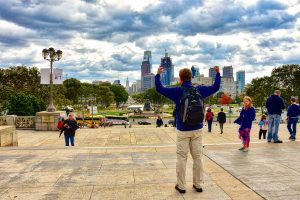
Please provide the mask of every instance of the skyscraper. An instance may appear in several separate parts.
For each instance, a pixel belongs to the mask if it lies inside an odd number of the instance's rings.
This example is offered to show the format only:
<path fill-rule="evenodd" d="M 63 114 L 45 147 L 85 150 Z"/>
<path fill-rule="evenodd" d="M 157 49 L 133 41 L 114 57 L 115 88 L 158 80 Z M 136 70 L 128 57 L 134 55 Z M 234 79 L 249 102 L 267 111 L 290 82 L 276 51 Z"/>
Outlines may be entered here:
<path fill-rule="evenodd" d="M 155 75 L 153 73 L 149 73 L 151 74 L 148 74 L 144 76 L 143 86 L 142 90 L 143 88 L 143 91 L 145 91 L 155 86 Z"/>
<path fill-rule="evenodd" d="M 143 90 L 143 84 L 144 76 L 150 73 L 151 72 L 150 69 L 150 65 L 149 61 L 143 61 L 141 67 L 141 85 Z"/>
<path fill-rule="evenodd" d="M 152 69 L 152 58 L 151 51 L 144 51 L 144 56 L 143 61 L 149 61 L 150 73 Z"/>
<path fill-rule="evenodd" d="M 209 68 L 209 77 L 211 78 L 215 78 L 216 74 L 216 73 L 213 67 Z"/>
<path fill-rule="evenodd" d="M 128 92 L 130 88 L 129 84 L 129 80 L 127 76 L 126 83 L 126 89 Z"/>
<path fill-rule="evenodd" d="M 192 66 L 191 68 L 192 74 L 192 78 L 194 78 L 200 76 L 200 73 L 199 68 Z"/>
<path fill-rule="evenodd" d="M 229 78 L 233 78 L 233 67 L 231 66 L 224 66 L 223 69 L 223 77 Z"/>
<path fill-rule="evenodd" d="M 170 85 L 172 81 L 173 83 L 174 77 L 174 65 L 172 64 L 172 60 L 169 56 L 166 50 L 165 51 L 165 57 L 161 58 L 161 64 L 160 64 L 164 69 L 163 73 L 161 75 L 161 81 L 163 85 Z"/>
<path fill-rule="evenodd" d="M 243 70 L 239 71 L 237 71 L 236 74 L 236 79 L 239 83 L 239 87 L 241 91 L 243 91 L 245 86 L 245 71 Z"/>

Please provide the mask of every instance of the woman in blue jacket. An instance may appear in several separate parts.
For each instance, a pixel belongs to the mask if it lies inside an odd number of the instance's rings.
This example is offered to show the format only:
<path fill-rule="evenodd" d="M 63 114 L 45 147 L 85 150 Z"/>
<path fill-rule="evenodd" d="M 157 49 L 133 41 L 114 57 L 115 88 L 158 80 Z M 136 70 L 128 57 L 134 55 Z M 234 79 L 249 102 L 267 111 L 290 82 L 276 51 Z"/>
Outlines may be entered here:
<path fill-rule="evenodd" d="M 233 122 L 240 125 L 239 132 L 239 136 L 242 141 L 243 147 L 240 148 L 241 151 L 246 152 L 249 150 L 250 138 L 250 133 L 252 126 L 252 121 L 256 120 L 255 119 L 256 113 L 255 115 L 255 110 L 252 105 L 252 101 L 250 97 L 249 96 L 245 96 L 243 100 L 244 105 L 240 113 L 240 116 Z"/>

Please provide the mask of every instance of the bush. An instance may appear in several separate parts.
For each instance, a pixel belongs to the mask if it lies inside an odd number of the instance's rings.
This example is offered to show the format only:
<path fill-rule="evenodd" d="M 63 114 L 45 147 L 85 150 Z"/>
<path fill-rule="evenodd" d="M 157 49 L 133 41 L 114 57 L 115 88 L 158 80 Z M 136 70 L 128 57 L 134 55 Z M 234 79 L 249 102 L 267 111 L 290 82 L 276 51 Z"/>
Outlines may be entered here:
<path fill-rule="evenodd" d="M 37 97 L 32 95 L 30 95 L 23 93 L 19 93 L 12 95 L 10 100 L 8 108 L 9 110 L 8 114 L 11 114 L 21 116 L 35 116 L 35 113 L 46 109 L 46 104 Z"/>

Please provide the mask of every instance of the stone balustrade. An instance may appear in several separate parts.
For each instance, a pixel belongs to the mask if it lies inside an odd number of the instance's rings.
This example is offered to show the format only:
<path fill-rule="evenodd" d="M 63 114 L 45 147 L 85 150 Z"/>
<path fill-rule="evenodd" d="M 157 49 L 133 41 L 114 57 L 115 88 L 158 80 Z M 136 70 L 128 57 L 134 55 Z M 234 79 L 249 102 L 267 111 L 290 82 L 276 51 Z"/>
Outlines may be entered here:
<path fill-rule="evenodd" d="M 0 145 L 1 147 L 10 146 L 18 146 L 18 138 L 15 126 L 0 126 Z"/>

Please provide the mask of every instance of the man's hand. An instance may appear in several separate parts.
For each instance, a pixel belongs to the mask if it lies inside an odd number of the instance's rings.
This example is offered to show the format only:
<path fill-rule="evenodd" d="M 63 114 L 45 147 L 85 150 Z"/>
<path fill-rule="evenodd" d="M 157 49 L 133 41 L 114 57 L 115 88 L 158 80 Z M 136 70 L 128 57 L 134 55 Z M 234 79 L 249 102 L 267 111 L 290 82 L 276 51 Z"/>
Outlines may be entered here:
<path fill-rule="evenodd" d="M 215 66 L 214 69 L 214 70 L 216 73 L 220 73 L 220 71 L 219 66 Z"/>
<path fill-rule="evenodd" d="M 160 66 L 157 71 L 157 74 L 161 74 L 163 72 L 163 68 L 164 67 Z"/>

